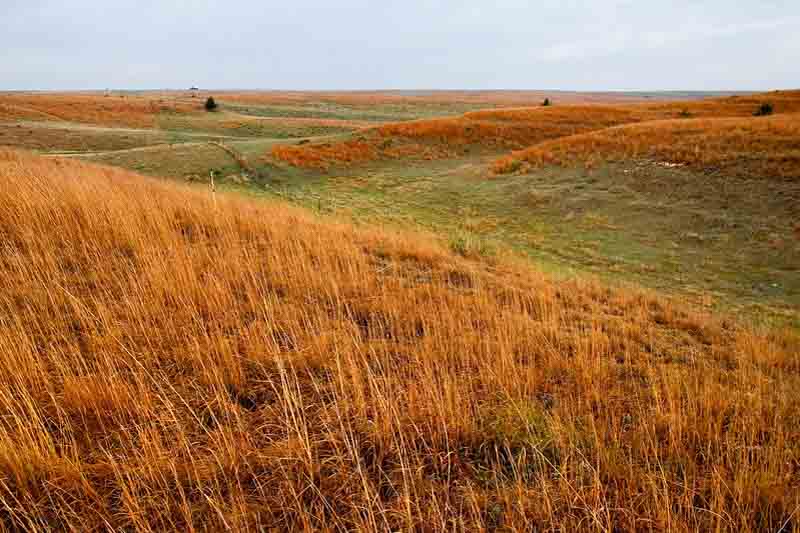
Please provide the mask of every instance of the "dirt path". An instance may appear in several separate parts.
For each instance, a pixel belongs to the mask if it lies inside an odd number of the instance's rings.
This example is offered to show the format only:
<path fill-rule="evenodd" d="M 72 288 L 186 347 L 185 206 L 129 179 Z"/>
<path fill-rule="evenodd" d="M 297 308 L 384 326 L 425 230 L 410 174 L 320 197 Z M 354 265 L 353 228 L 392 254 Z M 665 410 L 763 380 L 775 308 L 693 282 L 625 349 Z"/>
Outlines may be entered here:
<path fill-rule="evenodd" d="M 199 132 L 176 131 L 156 129 L 143 129 L 119 127 L 112 127 L 92 125 L 69 122 L 35 121 L 15 121 L 13 125 L 20 125 L 27 128 L 66 129 L 78 131 L 83 131 L 99 133 L 131 134 L 150 135 L 178 135 L 186 137 L 219 138 L 239 140 L 245 140 L 250 138 L 248 137 L 221 135 Z"/>
<path fill-rule="evenodd" d="M 128 153 L 139 152 L 156 151 L 165 148 L 187 147 L 204 145 L 209 143 L 203 142 L 190 142 L 186 143 L 164 143 L 141 147 L 137 147 L 128 149 L 105 151 L 83 152 L 51 152 L 40 154 L 46 157 L 94 157 L 108 155 Z"/>
<path fill-rule="evenodd" d="M 225 141 L 237 143 L 249 143 L 271 141 L 276 144 L 290 144 L 302 141 L 317 142 L 338 137 L 340 134 L 314 136 L 290 139 L 261 137 L 243 137 L 221 136 L 202 134 L 190 135 L 210 139 L 203 142 L 184 142 L 162 143 L 145 146 L 119 150 L 79 152 L 65 151 L 47 152 L 40 155 L 47 157 L 91 157 L 138 152 L 156 151 L 166 148 L 181 148 L 208 145 L 214 145 L 229 153 L 233 157 L 231 150 L 236 150 L 228 144 L 220 142 Z M 148 130 L 134 130 L 138 131 L 150 131 Z M 238 151 L 235 152 L 240 155 Z"/>

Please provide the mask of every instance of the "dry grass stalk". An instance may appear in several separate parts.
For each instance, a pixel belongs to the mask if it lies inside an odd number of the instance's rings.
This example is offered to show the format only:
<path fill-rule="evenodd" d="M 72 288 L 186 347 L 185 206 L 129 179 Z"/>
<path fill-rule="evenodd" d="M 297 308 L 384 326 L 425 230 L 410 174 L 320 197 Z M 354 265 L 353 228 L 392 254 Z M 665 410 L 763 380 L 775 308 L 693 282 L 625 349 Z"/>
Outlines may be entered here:
<path fill-rule="evenodd" d="M 491 265 L 463 260 L 421 236 L 370 231 L 315 218 L 293 208 L 223 196 L 214 215 L 207 194 L 112 169 L 0 150 L 0 527 L 9 530 L 70 530 L 389 530 L 460 531 L 549 529 L 619 531 L 657 530 L 796 531 L 800 489 L 800 338 L 793 332 L 760 332 L 692 312 L 664 298 L 585 282 L 555 282 L 507 261 Z"/>

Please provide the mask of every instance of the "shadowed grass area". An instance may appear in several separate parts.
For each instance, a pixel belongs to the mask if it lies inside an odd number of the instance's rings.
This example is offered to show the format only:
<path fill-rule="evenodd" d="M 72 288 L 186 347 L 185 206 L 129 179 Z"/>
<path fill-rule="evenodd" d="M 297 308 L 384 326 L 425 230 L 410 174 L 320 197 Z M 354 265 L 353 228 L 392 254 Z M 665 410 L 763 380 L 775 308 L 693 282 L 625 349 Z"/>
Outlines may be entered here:
<path fill-rule="evenodd" d="M 697 175 L 692 169 L 667 166 L 652 160 L 599 166 L 595 169 L 548 167 L 498 178 L 487 171 L 483 161 L 473 157 L 435 161 L 374 163 L 354 169 L 340 169 L 321 175 L 312 170 L 272 167 L 264 171 L 265 180 L 227 185 L 243 193 L 276 196 L 325 213 L 335 213 L 361 222 L 399 227 L 417 227 L 443 235 L 447 240 L 472 242 L 479 249 L 500 251 L 509 250 L 535 259 L 537 266 L 567 277 L 589 272 L 611 282 L 638 284 L 687 297 L 712 309 L 735 309 L 754 321 L 775 320 L 797 324 L 800 305 L 800 240 L 793 221 L 799 218 L 800 188 L 791 181 L 729 176 L 723 173 Z"/>

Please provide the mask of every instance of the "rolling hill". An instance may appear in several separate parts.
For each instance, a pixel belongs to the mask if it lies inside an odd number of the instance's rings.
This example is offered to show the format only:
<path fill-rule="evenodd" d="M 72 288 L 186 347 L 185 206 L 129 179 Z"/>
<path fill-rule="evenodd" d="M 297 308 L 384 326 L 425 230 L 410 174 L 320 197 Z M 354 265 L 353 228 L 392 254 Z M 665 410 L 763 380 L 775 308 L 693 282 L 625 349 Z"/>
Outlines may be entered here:
<path fill-rule="evenodd" d="M 643 529 L 759 531 L 797 530 L 800 491 L 800 338 L 794 330 L 757 330 L 722 315 L 713 316 L 659 294 L 551 278 L 512 258 L 466 259 L 430 236 L 365 228 L 276 203 L 226 195 L 214 198 L 204 189 L 153 180 L 123 170 L 2 149 L 0 161 L 0 527 L 9 530 L 316 530 L 523 530 L 552 528 L 639 531 Z"/>

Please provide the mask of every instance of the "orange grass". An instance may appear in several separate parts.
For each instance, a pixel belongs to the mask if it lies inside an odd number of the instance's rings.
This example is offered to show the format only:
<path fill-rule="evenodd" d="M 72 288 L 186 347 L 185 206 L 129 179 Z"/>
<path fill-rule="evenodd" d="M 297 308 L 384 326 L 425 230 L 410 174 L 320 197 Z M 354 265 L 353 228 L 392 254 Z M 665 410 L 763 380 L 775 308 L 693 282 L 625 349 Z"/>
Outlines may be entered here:
<path fill-rule="evenodd" d="M 458 258 L 426 238 L 321 221 L 292 208 L 223 196 L 214 203 L 207 192 L 155 181 L 114 169 L 0 150 L 0 528 L 7 530 L 302 530 L 417 531 L 548 530 L 797 531 L 800 527 L 800 338 L 791 332 L 759 332 L 688 310 L 664 298 L 582 282 L 555 282 L 503 259 L 491 265 Z"/>
<path fill-rule="evenodd" d="M 309 127 L 320 127 L 350 129 L 364 129 L 372 126 L 375 124 L 368 121 L 340 119 L 318 118 L 280 117 L 249 117 L 242 115 L 237 115 L 236 119 L 242 121 L 242 123 L 254 122 L 259 123 L 278 123 L 286 126 Z M 227 120 L 224 124 L 228 124 Z"/>
<path fill-rule="evenodd" d="M 676 118 L 723 117 L 751 117 L 756 109 L 763 103 L 768 102 L 772 103 L 776 114 L 800 112 L 800 91 L 774 91 L 774 92 L 742 96 L 684 101 L 674 101 L 638 103 L 612 106 L 588 106 L 568 105 L 564 106 L 515 108 L 486 110 L 467 113 L 466 117 L 478 120 L 513 121 L 538 121 L 545 117 L 580 123 L 582 113 L 594 108 L 605 109 L 610 120 L 616 114 L 617 121 L 614 125 L 620 125 L 625 123 Z M 594 111 L 595 115 L 601 111 Z"/>
<path fill-rule="evenodd" d="M 561 103 L 579 104 L 584 103 L 603 103 L 642 102 L 644 98 L 621 93 L 605 92 L 559 92 L 535 91 L 431 91 L 418 93 L 398 91 L 307 92 L 299 91 L 245 91 L 243 92 L 218 92 L 220 99 L 225 101 L 250 104 L 303 104 L 316 101 L 329 102 L 345 105 L 359 106 L 394 105 L 410 104 L 415 105 L 433 105 L 476 104 L 506 106 L 539 105 L 546 97 Z"/>
<path fill-rule="evenodd" d="M 518 144 L 527 144 L 543 140 L 607 127 L 637 120 L 629 110 L 603 106 L 565 106 L 561 107 L 472 112 L 457 118 L 434 119 L 388 124 L 377 129 L 383 137 L 403 137 L 411 139 L 427 139 L 454 145 L 479 143 L 489 146 L 502 146 Z"/>
<path fill-rule="evenodd" d="M 364 162 L 375 158 L 375 150 L 372 145 L 360 140 L 349 140 L 339 143 L 330 143 L 299 145 L 276 145 L 272 148 L 270 153 L 272 157 L 294 166 L 306 168 L 327 169 L 332 163 L 343 164 Z"/>
<path fill-rule="evenodd" d="M 681 118 L 735 117 L 750 118 L 761 103 L 771 101 L 777 114 L 800 113 L 800 91 L 779 91 L 770 93 L 741 97 L 716 98 L 696 101 L 679 102 L 634 103 L 614 106 L 581 104 L 538 107 L 495 109 L 467 113 L 460 117 L 420 120 L 387 124 L 360 134 L 373 147 L 369 152 L 373 158 L 421 157 L 426 158 L 447 158 L 463 153 L 464 147 L 475 147 L 485 150 L 516 150 L 547 141 L 634 123 Z M 319 157 L 317 145 L 273 149 L 272 156 L 293 165 L 317 168 L 363 161 L 351 157 L 350 140 L 324 147 L 324 157 Z M 519 168 L 518 158 L 510 156 L 495 165 L 495 171 L 508 171 Z"/>
<path fill-rule="evenodd" d="M 643 119 L 653 120 L 679 117 L 684 112 L 688 112 L 689 118 L 712 117 L 751 117 L 758 107 L 763 103 L 768 102 L 774 105 L 774 113 L 779 114 L 800 112 L 800 89 L 790 91 L 776 91 L 745 96 L 739 96 L 723 98 L 716 98 L 684 102 L 667 102 L 631 105 L 630 108 L 638 111 Z"/>
<path fill-rule="evenodd" d="M 360 134 L 361 140 L 356 141 L 350 140 L 324 145 L 311 144 L 300 146 L 280 146 L 272 149 L 272 156 L 291 165 L 304 167 L 323 168 L 333 165 L 360 162 L 381 157 L 395 158 L 412 157 L 443 158 L 456 154 L 465 146 L 478 145 L 484 148 L 499 150 L 517 148 L 545 140 L 593 130 L 636 120 L 628 110 L 604 106 L 565 106 L 557 108 L 521 109 L 505 111 L 468 113 L 462 117 L 419 120 L 387 124 Z M 360 147 L 358 159 L 352 156 L 354 144 Z"/>
<path fill-rule="evenodd" d="M 722 169 L 764 177 L 785 178 L 800 178 L 800 114 L 785 114 L 767 117 L 697 119 L 657 121 L 611 128 L 591 133 L 567 137 L 545 142 L 511 154 L 495 161 L 492 167 L 496 173 L 507 173 L 528 166 L 540 166 L 549 164 L 566 165 L 635 159 L 655 159 L 660 161 L 691 166 L 701 170 Z"/>
<path fill-rule="evenodd" d="M 57 120 L 107 126 L 119 126 L 135 128 L 155 128 L 157 114 L 163 111 L 188 111 L 192 109 L 192 105 L 184 103 L 180 104 L 154 96 L 111 96 L 107 97 L 89 94 L 0 94 L 0 120 Z"/>

